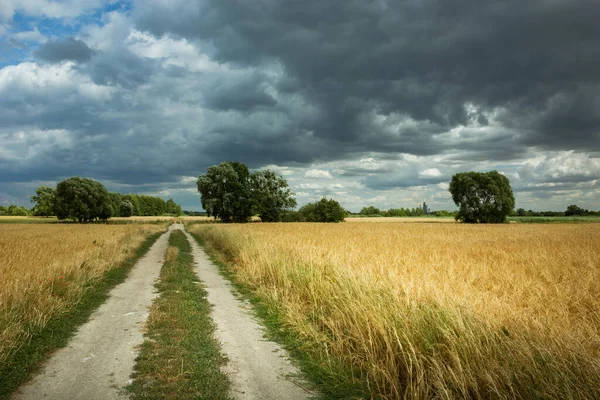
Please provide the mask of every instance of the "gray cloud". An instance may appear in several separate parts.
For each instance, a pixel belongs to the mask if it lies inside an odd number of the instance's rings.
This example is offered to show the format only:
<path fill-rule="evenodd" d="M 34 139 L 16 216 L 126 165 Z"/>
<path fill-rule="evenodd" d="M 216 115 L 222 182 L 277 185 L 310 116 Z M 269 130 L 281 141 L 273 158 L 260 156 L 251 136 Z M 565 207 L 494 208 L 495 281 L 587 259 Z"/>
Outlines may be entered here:
<path fill-rule="evenodd" d="M 88 61 L 94 52 L 82 41 L 69 36 L 68 38 L 48 41 L 39 48 L 35 53 L 37 57 L 44 61 L 56 63 L 67 60 L 81 62 Z"/>
<path fill-rule="evenodd" d="M 266 91 L 262 82 L 264 78 L 258 74 L 254 74 L 250 76 L 244 76 L 242 80 L 232 82 L 228 80 L 217 82 L 208 90 L 204 97 L 206 106 L 211 109 L 227 111 L 233 110 L 246 111 L 262 107 L 272 107 L 276 105 L 276 101 Z"/>
<path fill-rule="evenodd" d="M 497 169 L 516 176 L 511 180 L 523 204 L 539 204 L 538 196 L 577 193 L 590 203 L 600 198 L 597 183 L 587 184 L 600 174 L 597 162 L 600 151 L 600 27 L 594 17 L 600 10 L 598 1 L 547 0 L 488 2 L 469 0 L 405 0 L 401 1 L 323 0 L 310 5 L 298 0 L 173 1 L 163 2 L 138 0 L 129 16 L 117 12 L 104 16 L 101 24 L 84 26 L 75 38 L 47 42 L 34 53 L 42 63 L 26 63 L 0 68 L 0 179 L 9 187 L 12 182 L 53 181 L 77 174 L 110 182 L 112 187 L 158 193 L 170 186 L 179 197 L 199 207 L 196 194 L 173 182 L 205 172 L 207 166 L 227 160 L 243 161 L 253 169 L 271 165 L 293 168 L 292 183 L 310 199 L 323 194 L 338 196 L 358 210 L 363 199 L 386 197 L 379 206 L 414 206 L 426 198 L 437 208 L 449 208 L 450 199 L 443 185 L 455 171 Z M 304 171 L 321 167 L 332 172 L 336 186 L 312 187 Z M 422 173 L 430 168 L 441 172 L 436 177 Z"/>
<path fill-rule="evenodd" d="M 95 84 L 106 86 L 119 86 L 131 89 L 143 84 L 149 81 L 156 69 L 156 63 L 152 60 L 143 59 L 124 49 L 118 52 L 101 52 L 94 57 L 94 62 L 80 68 L 81 70 L 89 74 Z"/>
<path fill-rule="evenodd" d="M 366 113 L 374 110 L 385 116 L 395 113 L 406 115 L 419 122 L 430 122 L 445 130 L 469 121 L 465 105 L 474 104 L 476 120 L 486 124 L 489 118 L 485 114 L 499 108 L 505 110 L 504 124 L 524 133 L 512 148 L 516 151 L 522 144 L 564 149 L 564 137 L 569 136 L 569 146 L 582 150 L 598 149 L 600 144 L 596 110 L 600 63 L 600 48 L 595 38 L 600 37 L 600 28 L 594 16 L 600 11 L 600 3 L 590 0 L 548 2 L 544 0 L 494 3 L 466 0 L 449 3 L 441 0 L 423 1 L 324 1 L 307 8 L 304 1 L 262 1 L 260 7 L 243 0 L 225 2 L 210 0 L 205 2 L 163 3 L 159 8 L 137 7 L 133 12 L 139 26 L 158 34 L 172 32 L 185 37 L 209 41 L 215 45 L 215 56 L 224 61 L 247 65 L 259 65 L 266 60 L 278 60 L 306 99 L 323 110 L 321 118 L 309 126 L 317 136 L 350 145 L 355 143 L 374 150 L 382 138 L 364 141 L 372 121 L 361 121 Z M 439 145 L 425 152 L 423 144 L 431 142 L 432 135 L 417 128 L 419 141 L 410 137 L 398 140 L 410 152 L 434 153 L 441 150 Z M 523 126 L 508 123 L 524 119 L 529 122 Z M 393 152 L 402 147 L 389 140 Z"/>

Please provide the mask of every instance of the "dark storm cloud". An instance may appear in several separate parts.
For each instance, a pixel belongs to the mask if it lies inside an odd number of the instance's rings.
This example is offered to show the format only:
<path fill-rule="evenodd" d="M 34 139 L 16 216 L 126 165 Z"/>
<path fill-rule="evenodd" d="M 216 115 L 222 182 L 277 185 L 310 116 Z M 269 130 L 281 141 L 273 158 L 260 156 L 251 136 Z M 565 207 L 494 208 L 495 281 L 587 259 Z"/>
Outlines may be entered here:
<path fill-rule="evenodd" d="M 259 65 L 269 60 L 280 62 L 293 85 L 312 104 L 322 110 L 321 118 L 303 127 L 314 131 L 316 137 L 351 146 L 360 144 L 366 150 L 386 148 L 390 151 L 409 151 L 418 154 L 430 154 L 461 145 L 450 143 L 436 143 L 430 131 L 419 132 L 419 138 L 367 136 L 381 127 L 365 118 L 372 110 L 383 116 L 406 115 L 419 122 L 432 124 L 446 130 L 474 119 L 485 125 L 490 121 L 485 114 L 499 108 L 504 110 L 500 123 L 523 133 L 512 145 L 515 152 L 525 144 L 553 149 L 571 148 L 588 151 L 600 149 L 598 90 L 600 83 L 600 25 L 597 20 L 600 10 L 600 3 L 594 0 L 547 0 L 488 2 L 476 0 L 380 1 L 348 0 L 341 1 L 325 0 L 308 4 L 303 0 L 227 1 L 207 0 L 149 7 L 138 7 L 133 11 L 139 27 L 160 34 L 169 32 L 210 42 L 218 59 L 240 65 Z M 471 104 L 476 108 L 467 113 L 465 104 Z M 227 108 L 225 97 L 218 107 Z M 257 97 L 258 104 L 265 99 Z"/>
<path fill-rule="evenodd" d="M 447 182 L 451 179 L 447 176 L 433 177 L 419 177 L 418 174 L 391 174 L 375 175 L 369 176 L 363 179 L 363 183 L 367 188 L 379 190 L 384 190 L 396 188 L 405 188 L 435 184 L 442 182 Z"/>
<path fill-rule="evenodd" d="M 68 38 L 55 40 L 50 40 L 41 46 L 35 53 L 37 57 L 44 61 L 55 63 L 67 60 L 82 62 L 88 61 L 91 57 L 93 53 L 91 49 L 82 41 L 71 37 Z"/>
<path fill-rule="evenodd" d="M 288 167 L 295 171 L 291 176 L 298 186 L 309 181 L 302 168 L 329 170 L 336 183 L 348 184 L 348 197 L 368 198 L 378 191 L 427 185 L 432 192 L 444 187 L 454 171 L 496 169 L 515 176 L 514 186 L 521 193 L 551 193 L 554 189 L 544 183 L 564 184 L 574 190 L 599 175 L 600 133 L 600 61 L 600 2 L 593 0 L 546 0 L 487 2 L 471 0 L 327 0 L 308 2 L 301 0 L 135 0 L 131 13 L 108 12 L 98 24 L 82 22 L 77 37 L 49 42 L 36 51 L 38 63 L 31 62 L 31 49 L 21 63 L 0 68 L 0 182 L 56 181 L 73 175 L 86 176 L 126 187 L 155 191 L 184 182 L 206 171 L 206 167 L 228 160 L 242 161 L 253 169 L 271 165 Z M 198 205 L 197 194 L 186 192 Z"/>
<path fill-rule="evenodd" d="M 270 95 L 266 93 L 261 77 L 257 74 L 253 74 L 252 76 L 246 77 L 242 81 L 232 82 L 228 81 L 218 82 L 210 88 L 205 95 L 205 104 L 208 108 L 228 111 L 232 110 L 247 111 L 260 107 L 272 107 L 277 103 Z"/>
<path fill-rule="evenodd" d="M 90 64 L 79 68 L 82 71 L 88 73 L 94 83 L 107 86 L 120 86 L 128 89 L 132 89 L 149 81 L 157 67 L 156 63 L 152 60 L 141 58 L 127 50 L 124 49 L 118 52 L 98 53 L 94 58 Z"/>

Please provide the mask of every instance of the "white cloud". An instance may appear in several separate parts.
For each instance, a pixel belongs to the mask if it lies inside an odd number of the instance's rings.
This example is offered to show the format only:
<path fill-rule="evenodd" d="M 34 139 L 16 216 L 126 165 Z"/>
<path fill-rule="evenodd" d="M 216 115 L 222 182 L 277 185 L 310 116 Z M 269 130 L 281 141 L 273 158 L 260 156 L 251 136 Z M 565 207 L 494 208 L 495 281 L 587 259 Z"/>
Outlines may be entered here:
<path fill-rule="evenodd" d="M 11 35 L 12 38 L 20 42 L 31 42 L 44 43 L 48 39 L 44 35 L 40 33 L 36 26 L 33 31 L 24 31 Z"/>
<path fill-rule="evenodd" d="M 319 190 L 324 188 L 324 186 L 320 184 L 314 183 L 302 183 L 296 186 L 300 188 L 300 189 Z"/>
<path fill-rule="evenodd" d="M 443 174 L 436 168 L 431 168 L 420 172 L 419 175 L 422 177 L 439 177 Z"/>
<path fill-rule="evenodd" d="M 48 106 L 55 105 L 58 98 L 63 105 L 70 104 L 79 104 L 83 101 L 103 101 L 108 99 L 114 89 L 104 86 L 97 85 L 91 81 L 90 77 L 82 74 L 73 69 L 73 62 L 53 65 L 41 65 L 28 62 L 16 65 L 6 66 L 0 70 L 0 96 L 5 99 L 28 103 L 44 103 Z M 42 107 L 27 109 L 32 113 L 38 113 L 44 111 Z"/>
<path fill-rule="evenodd" d="M 211 60 L 206 54 L 201 54 L 196 46 L 184 39 L 175 39 L 168 36 L 168 35 L 158 38 L 146 32 L 141 32 L 136 30 L 132 30 L 127 38 L 125 42 L 131 51 L 136 55 L 153 59 L 158 59 L 163 60 L 165 66 L 173 65 L 197 72 L 211 72 L 224 70 L 228 70 L 227 67 Z"/>
<path fill-rule="evenodd" d="M 385 202 L 386 200 L 386 196 L 380 195 L 367 199 L 366 198 L 366 202 L 370 204 L 371 203 L 380 204 Z"/>
<path fill-rule="evenodd" d="M 8 21 L 12 19 L 16 11 L 24 15 L 32 17 L 63 18 L 74 18 L 89 10 L 100 8 L 104 4 L 110 2 L 106 0 L 63 0 L 59 1 L 45 0 L 2 0 L 0 3 L 0 20 Z"/>
<path fill-rule="evenodd" d="M 20 131 L 8 133 L 0 133 L 0 142 L 2 145 L 0 148 L 0 161 L 19 162 L 28 160 L 32 160 L 44 153 L 60 149 L 71 149 L 73 146 L 73 141 L 72 134 L 64 129 L 50 130 L 45 130 L 34 129 L 26 131 Z"/>
<path fill-rule="evenodd" d="M 575 177 L 588 177 L 591 179 L 600 176 L 600 158 L 591 158 L 588 154 L 582 153 L 576 153 L 572 151 L 564 151 L 562 152 L 550 153 L 532 160 L 527 160 L 517 173 L 519 178 L 526 178 L 531 181 L 548 180 L 560 181 Z"/>
<path fill-rule="evenodd" d="M 333 177 L 330 173 L 329 171 L 325 170 L 314 169 L 310 169 L 305 173 L 305 177 L 309 178 L 324 179 L 333 179 Z"/>

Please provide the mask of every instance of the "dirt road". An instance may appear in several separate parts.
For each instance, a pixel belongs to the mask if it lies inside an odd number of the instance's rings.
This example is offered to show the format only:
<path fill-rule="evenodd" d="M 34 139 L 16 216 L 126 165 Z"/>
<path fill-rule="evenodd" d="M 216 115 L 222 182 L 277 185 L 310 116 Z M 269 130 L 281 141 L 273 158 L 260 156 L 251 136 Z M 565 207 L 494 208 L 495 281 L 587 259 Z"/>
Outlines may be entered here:
<path fill-rule="evenodd" d="M 309 392 L 303 388 L 308 386 L 299 376 L 299 371 L 291 364 L 286 351 L 279 345 L 265 339 L 262 326 L 251 316 L 250 306 L 237 299 L 232 292 L 230 283 L 219 274 L 216 267 L 187 231 L 186 235 L 191 245 L 195 263 L 195 271 L 202 281 L 208 294 L 208 301 L 214 305 L 211 315 L 217 326 L 216 337 L 229 361 L 225 370 L 232 382 L 231 396 L 235 399 L 307 399 L 311 397 Z"/>
<path fill-rule="evenodd" d="M 170 232 L 178 227 L 174 225 L 157 240 L 145 256 L 140 259 L 132 269 L 126 281 L 113 289 L 108 300 L 94 312 L 87 323 L 82 325 L 66 347 L 56 352 L 46 364 L 40 374 L 24 385 L 13 395 L 13 399 L 82 399 L 91 400 L 127 398 L 121 390 L 129 381 L 134 365 L 136 355 L 135 348 L 143 342 L 142 328 L 148 316 L 148 308 L 155 296 L 153 286 L 160 273 Z"/>
<path fill-rule="evenodd" d="M 66 347 L 56 352 L 45 365 L 40 373 L 22 387 L 13 395 L 13 399 L 69 399 L 104 400 L 128 398 L 123 389 L 129 382 L 137 353 L 136 349 L 143 341 L 143 326 L 148 316 L 148 308 L 155 296 L 154 283 L 158 278 L 168 243 L 170 232 L 177 229 L 184 230 L 183 225 L 175 224 L 170 227 L 168 232 L 162 235 L 143 258 L 133 267 L 126 281 L 113 289 L 107 302 L 94 312 L 87 323 L 82 326 Z M 305 399 L 311 396 L 302 388 L 307 386 L 297 377 L 298 372 L 290 363 L 285 351 L 279 346 L 264 339 L 261 326 L 250 316 L 249 308 L 233 296 L 229 283 L 218 274 L 216 268 L 191 236 L 185 232 L 193 250 L 196 273 L 206 286 L 209 301 L 214 305 L 212 315 L 217 327 L 217 339 L 222 345 L 223 351 L 230 360 L 225 370 L 232 382 L 231 398 L 240 399 Z"/>

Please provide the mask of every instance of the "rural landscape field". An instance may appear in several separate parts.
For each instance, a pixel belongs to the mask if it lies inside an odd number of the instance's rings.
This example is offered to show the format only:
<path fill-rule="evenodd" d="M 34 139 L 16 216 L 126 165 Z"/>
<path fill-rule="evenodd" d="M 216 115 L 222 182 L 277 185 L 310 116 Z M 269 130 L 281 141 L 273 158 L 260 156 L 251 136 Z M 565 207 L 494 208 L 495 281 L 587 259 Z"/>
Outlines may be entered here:
<path fill-rule="evenodd" d="M 82 297 L 89 288 L 102 280 L 106 272 L 119 267 L 123 261 L 132 256 L 138 247 L 151 235 L 165 230 L 165 224 L 105 225 L 11 224 L 0 224 L 0 365 L 5 363 L 8 358 L 34 335 L 41 331 L 49 321 L 66 313 L 80 302 Z"/>
<path fill-rule="evenodd" d="M 234 272 L 236 280 L 248 286 L 283 315 L 284 323 L 308 343 L 307 348 L 324 362 L 338 361 L 357 370 L 356 379 L 366 381 L 374 398 L 598 398 L 600 394 L 600 269 L 600 224 L 571 224 L 551 225 L 527 224 L 481 225 L 417 223 L 306 224 L 188 225 L 189 231 L 201 237 Z"/>
<path fill-rule="evenodd" d="M 367 0 L 0 0 L 0 400 L 60 399 L 346 400 L 600 400 L 600 41 L 600 0 Z"/>

